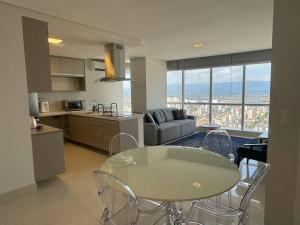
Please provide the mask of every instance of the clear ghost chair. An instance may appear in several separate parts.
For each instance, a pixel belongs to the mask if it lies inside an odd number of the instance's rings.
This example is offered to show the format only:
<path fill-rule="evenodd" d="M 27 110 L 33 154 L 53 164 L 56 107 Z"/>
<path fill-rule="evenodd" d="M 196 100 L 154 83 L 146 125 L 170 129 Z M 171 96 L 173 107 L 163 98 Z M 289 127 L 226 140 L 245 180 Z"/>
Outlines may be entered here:
<path fill-rule="evenodd" d="M 112 137 L 109 143 L 109 156 L 113 156 L 112 155 L 120 152 L 125 151 L 129 149 L 137 148 L 138 147 L 138 143 L 136 139 L 131 135 L 126 133 L 119 133 Z"/>
<path fill-rule="evenodd" d="M 139 217 L 139 205 L 136 197 L 132 190 L 124 183 L 115 177 L 103 171 L 98 170 L 93 172 L 94 177 L 98 188 L 98 194 L 103 207 L 103 211 L 101 215 L 100 222 L 101 225 L 136 225 Z"/>
<path fill-rule="evenodd" d="M 242 225 L 246 225 L 248 221 L 248 209 L 254 192 L 259 183 L 263 180 L 264 177 L 267 173 L 271 165 L 265 163 L 258 166 L 258 167 L 251 177 L 251 183 L 249 183 L 248 187 L 238 207 L 234 208 L 228 204 L 223 204 L 216 202 L 212 199 L 202 200 L 193 202 L 192 206 L 192 210 L 190 210 L 189 215 L 186 215 L 186 220 L 188 224 L 193 224 L 206 225 L 205 221 L 203 215 L 209 215 L 213 217 L 218 219 L 218 223 L 225 225 L 235 225 L 233 224 Z M 204 221 L 196 221 L 193 219 L 196 212 L 201 213 L 201 217 L 197 218 Z"/>
<path fill-rule="evenodd" d="M 211 151 L 213 152 L 224 156 L 234 162 L 235 158 L 235 157 L 233 153 L 233 147 L 231 138 L 227 132 L 226 130 L 218 129 L 217 130 L 209 131 L 211 132 L 207 133 L 202 142 L 200 148 Z"/>
<path fill-rule="evenodd" d="M 131 135 L 126 133 L 119 133 L 117 134 L 111 138 L 109 145 L 109 156 L 111 156 L 114 154 L 125 151 L 131 149 L 137 149 L 138 147 L 138 143 L 136 139 Z M 149 215 L 159 213 L 164 208 L 166 204 L 165 202 L 159 203 L 160 202 L 151 201 L 146 199 L 142 199 L 138 198 L 139 203 L 141 210 L 140 210 L 143 214 L 144 215 Z"/>
<path fill-rule="evenodd" d="M 235 157 L 233 153 L 233 147 L 232 140 L 227 131 L 222 129 L 216 129 L 218 130 L 213 130 L 207 133 L 202 142 L 200 148 L 210 151 L 223 156 L 227 158 L 231 161 L 233 162 L 235 161 Z M 215 200 L 218 204 L 221 200 L 221 197 L 216 195 Z M 228 192 L 228 198 L 231 198 L 231 192 Z M 219 222 L 217 218 L 217 223 Z"/>

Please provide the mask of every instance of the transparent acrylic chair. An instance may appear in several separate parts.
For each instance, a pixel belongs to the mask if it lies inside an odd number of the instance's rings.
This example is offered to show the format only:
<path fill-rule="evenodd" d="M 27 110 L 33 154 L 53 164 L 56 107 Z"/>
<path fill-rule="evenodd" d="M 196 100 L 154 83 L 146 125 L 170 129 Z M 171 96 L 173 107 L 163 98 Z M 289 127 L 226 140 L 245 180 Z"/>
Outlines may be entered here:
<path fill-rule="evenodd" d="M 235 158 L 235 157 L 233 153 L 233 147 L 231 138 L 227 132 L 226 130 L 218 129 L 217 130 L 209 131 L 211 132 L 207 133 L 202 142 L 200 148 L 211 151 L 213 152 L 224 156 L 234 162 Z"/>
<path fill-rule="evenodd" d="M 119 133 L 112 137 L 109 144 L 109 156 L 111 156 L 114 154 L 125 151 L 131 149 L 137 149 L 138 147 L 138 143 L 136 139 L 131 135 L 126 133 Z M 166 204 L 163 202 L 161 203 L 144 199 L 138 198 L 138 200 L 140 207 L 140 212 L 144 215 L 153 215 L 161 212 L 164 208 Z"/>
<path fill-rule="evenodd" d="M 236 160 L 235 159 L 233 152 L 232 143 L 231 137 L 229 135 L 226 130 L 218 129 L 210 131 L 206 134 L 199 148 L 200 149 L 207 150 L 223 156 L 231 160 L 232 161 Z M 180 202 L 178 205 L 180 211 L 184 211 L 183 207 L 184 203 Z M 215 201 L 219 202 L 219 196 L 217 196 Z M 228 194 L 230 195 L 229 191 Z"/>
<path fill-rule="evenodd" d="M 109 156 L 113 156 L 112 155 L 120 152 L 125 151 L 129 149 L 133 149 L 138 147 L 138 143 L 136 139 L 131 135 L 126 133 L 119 133 L 112 137 L 109 143 Z"/>
<path fill-rule="evenodd" d="M 211 221 L 204 220 L 204 214 L 209 215 L 217 219 L 218 224 L 229 225 L 235 225 L 233 224 L 242 225 L 246 225 L 248 217 L 248 208 L 254 192 L 259 183 L 263 180 L 264 177 L 267 173 L 271 165 L 265 163 L 258 166 L 258 167 L 251 177 L 251 181 L 248 187 L 243 196 L 238 208 L 234 208 L 227 204 L 222 204 L 211 199 L 197 201 L 193 202 L 192 207 L 186 217 L 187 224 L 197 224 L 201 225 L 210 224 Z M 198 221 L 194 219 L 196 212 L 202 215 L 198 217 Z"/>
<path fill-rule="evenodd" d="M 139 217 L 139 205 L 136 197 L 132 190 L 124 183 L 120 180 L 113 176 L 105 172 L 97 170 L 93 172 L 94 179 L 95 179 L 98 189 L 98 194 L 103 207 L 103 211 L 100 218 L 100 225 L 136 225 Z"/>

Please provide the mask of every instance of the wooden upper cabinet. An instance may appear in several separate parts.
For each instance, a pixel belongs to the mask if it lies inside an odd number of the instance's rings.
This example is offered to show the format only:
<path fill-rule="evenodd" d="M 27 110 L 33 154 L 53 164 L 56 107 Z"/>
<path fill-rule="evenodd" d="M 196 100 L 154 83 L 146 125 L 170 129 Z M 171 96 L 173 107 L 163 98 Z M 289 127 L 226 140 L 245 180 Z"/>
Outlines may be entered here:
<path fill-rule="evenodd" d="M 84 77 L 85 75 L 85 63 L 83 59 L 70 58 L 55 56 L 51 56 L 50 59 L 51 68 L 51 72 L 52 76 L 56 76 L 79 77 Z"/>
<path fill-rule="evenodd" d="M 73 71 L 74 75 L 80 75 L 84 76 L 85 74 L 85 67 L 84 60 L 80 59 L 73 59 L 72 64 L 73 62 Z"/>
<path fill-rule="evenodd" d="M 59 57 L 51 56 L 50 58 L 50 62 L 51 74 L 56 75 L 61 74 L 61 58 Z"/>
<path fill-rule="evenodd" d="M 48 24 L 45 22 L 30 18 L 26 17 L 22 17 L 23 36 L 24 44 L 25 61 L 26 69 L 27 80 L 28 92 L 47 92 L 52 90 L 51 85 L 51 77 L 49 57 L 48 31 Z"/>
<path fill-rule="evenodd" d="M 73 59 L 69 58 L 63 58 L 62 56 L 61 61 L 61 74 L 64 75 L 71 75 L 75 74 L 73 72 Z"/>

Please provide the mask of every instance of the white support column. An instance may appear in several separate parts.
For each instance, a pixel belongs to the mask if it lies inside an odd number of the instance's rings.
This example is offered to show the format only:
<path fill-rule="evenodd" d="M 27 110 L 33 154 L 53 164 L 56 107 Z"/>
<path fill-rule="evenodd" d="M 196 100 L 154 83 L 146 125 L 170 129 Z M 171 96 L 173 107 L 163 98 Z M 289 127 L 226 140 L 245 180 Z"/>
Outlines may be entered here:
<path fill-rule="evenodd" d="M 299 165 L 300 161 L 299 136 L 300 106 L 299 102 L 300 90 L 299 86 L 300 82 L 300 41 L 300 16 L 299 12 L 300 6 L 300 2 L 295 0 L 275 0 L 274 11 L 273 39 L 272 56 L 271 100 L 270 109 L 270 140 L 268 152 L 268 159 L 271 165 L 270 173 L 267 178 L 266 194 L 265 225 L 281 225 L 286 224 L 293 225 L 300 224 L 300 167 Z"/>
<path fill-rule="evenodd" d="M 131 72 L 132 86 L 131 84 L 132 90 L 131 92 L 132 96 L 132 112 L 145 112 L 146 110 L 160 108 L 165 108 L 167 105 L 167 74 L 166 61 L 146 58 L 138 58 L 136 59 L 131 59 L 131 63 L 130 68 Z"/>

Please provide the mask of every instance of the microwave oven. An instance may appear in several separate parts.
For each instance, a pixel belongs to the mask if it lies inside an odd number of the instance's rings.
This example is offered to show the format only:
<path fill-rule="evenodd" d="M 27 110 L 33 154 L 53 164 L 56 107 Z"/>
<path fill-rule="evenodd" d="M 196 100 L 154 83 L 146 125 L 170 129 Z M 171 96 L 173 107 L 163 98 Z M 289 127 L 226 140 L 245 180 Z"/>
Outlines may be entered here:
<path fill-rule="evenodd" d="M 85 101 L 83 100 L 67 100 L 62 102 L 62 106 L 65 111 L 80 111 L 85 110 Z"/>

